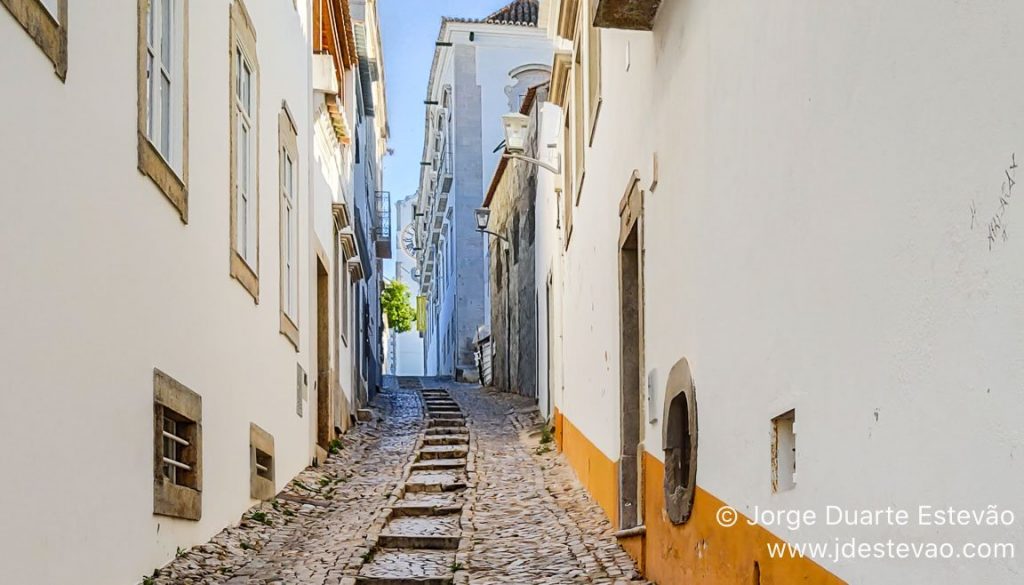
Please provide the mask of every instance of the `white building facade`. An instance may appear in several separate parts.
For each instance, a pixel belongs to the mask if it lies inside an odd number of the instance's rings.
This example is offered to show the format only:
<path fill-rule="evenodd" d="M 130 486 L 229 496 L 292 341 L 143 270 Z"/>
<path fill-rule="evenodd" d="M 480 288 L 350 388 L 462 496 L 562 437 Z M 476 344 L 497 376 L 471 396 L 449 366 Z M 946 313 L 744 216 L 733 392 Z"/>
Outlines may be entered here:
<path fill-rule="evenodd" d="M 346 418 L 319 410 L 325 396 L 351 394 L 352 361 L 342 349 L 343 328 L 331 324 L 338 315 L 330 282 L 347 266 L 331 254 L 339 244 L 338 204 L 354 206 L 352 156 L 342 142 L 356 129 L 357 50 L 336 57 L 334 86 L 314 89 L 313 52 L 342 51 L 313 45 L 324 19 L 322 2 L 118 0 L 98 10 L 65 0 L 13 0 L 0 7 L 0 66 L 10 83 L 0 99 L 0 168 L 13 209 L 0 223 L 0 264 L 10 286 L 0 287 L 6 331 L 0 337 L 5 384 L 0 412 L 0 435 L 7 444 L 24 446 L 4 451 L 2 497 L 19 503 L 7 512 L 0 535 L 5 580 L 14 583 L 130 583 L 173 558 L 177 549 L 204 542 L 325 453 L 323 436 L 333 437 Z M 353 22 L 347 8 L 335 22 Z"/>
<path fill-rule="evenodd" d="M 557 441 L 583 482 L 622 532 L 620 541 L 657 583 L 1009 583 L 1017 581 L 1021 564 L 999 546 L 1024 542 L 1022 524 L 936 526 L 918 514 L 922 507 L 1016 512 L 1024 471 L 1020 462 L 1024 336 L 1020 325 L 1023 242 L 1011 229 L 1024 215 L 1016 196 L 1016 164 L 1024 123 L 1012 104 L 1022 85 L 1009 71 L 1023 41 L 1004 24 L 1024 19 L 1021 7 L 1007 2 L 968 9 L 958 2 L 816 6 L 731 2 L 601 2 L 551 2 L 547 28 L 557 44 L 551 90 L 563 174 L 538 173 L 538 287 L 542 370 L 540 401 L 550 394 Z M 950 543 L 951 558 L 898 558 L 885 552 L 870 558 L 771 558 L 769 543 Z M 848 511 L 894 508 L 909 511 L 907 525 L 827 523 L 828 506 Z M 766 508 L 816 512 L 817 523 L 750 526 L 746 520 Z M 740 513 L 737 525 L 725 528 L 715 515 L 726 504 Z M 968 558 L 979 544 L 991 558 Z M 545 279 L 558 293 L 545 296 Z"/>
<path fill-rule="evenodd" d="M 425 374 L 475 378 L 474 342 L 479 328 L 487 324 L 488 316 L 484 236 L 475 231 L 474 211 L 500 156 L 497 150 L 503 139 L 500 115 L 517 109 L 528 88 L 547 77 L 551 55 L 551 42 L 538 26 L 539 10 L 537 0 L 518 0 L 482 20 L 447 18 L 442 21 L 427 91 L 421 180 L 415 212 L 417 218 L 415 248 L 420 276 L 421 293 L 427 298 L 427 322 L 424 334 L 424 366 Z"/>

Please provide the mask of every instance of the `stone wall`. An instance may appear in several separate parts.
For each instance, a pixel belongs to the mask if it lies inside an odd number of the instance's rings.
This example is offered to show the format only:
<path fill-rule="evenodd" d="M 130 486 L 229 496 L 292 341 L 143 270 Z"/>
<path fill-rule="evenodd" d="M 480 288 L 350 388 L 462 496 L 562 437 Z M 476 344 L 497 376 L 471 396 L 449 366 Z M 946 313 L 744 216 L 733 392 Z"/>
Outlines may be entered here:
<path fill-rule="evenodd" d="M 490 241 L 489 285 L 491 293 L 491 336 L 495 345 L 493 387 L 536 398 L 538 367 L 538 329 L 535 239 L 536 225 L 537 166 L 509 160 L 490 204 L 491 214 L 490 229 L 508 238 L 507 243 L 493 236 Z M 532 124 L 527 156 L 536 157 L 536 125 Z M 536 108 L 529 114 L 536 120 Z"/>

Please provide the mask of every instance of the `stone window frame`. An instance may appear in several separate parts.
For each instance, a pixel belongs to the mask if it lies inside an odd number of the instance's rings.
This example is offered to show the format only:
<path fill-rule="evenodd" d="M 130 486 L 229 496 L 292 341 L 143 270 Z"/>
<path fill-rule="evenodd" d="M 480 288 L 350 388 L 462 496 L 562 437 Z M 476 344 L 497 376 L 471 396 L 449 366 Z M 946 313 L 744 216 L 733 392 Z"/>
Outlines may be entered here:
<path fill-rule="evenodd" d="M 687 523 L 692 514 L 696 489 L 696 481 L 698 458 L 698 424 L 696 390 L 688 361 L 685 357 L 677 361 L 670 371 L 666 384 L 663 412 L 662 440 L 665 457 L 664 496 L 666 513 L 671 523 L 677 525 Z M 681 417 L 685 415 L 685 422 Z"/>
<path fill-rule="evenodd" d="M 771 419 L 771 486 L 773 494 L 794 490 L 797 485 L 796 462 L 796 409 L 793 408 Z M 784 455 L 787 446 L 791 451 L 791 455 Z M 784 463 L 790 464 L 788 469 L 783 468 Z"/>
<path fill-rule="evenodd" d="M 602 89 L 601 61 L 602 33 L 601 29 L 594 25 L 592 9 L 588 8 L 591 12 L 584 24 L 587 30 L 586 38 L 587 86 L 588 113 L 587 140 L 588 146 L 593 144 L 597 123 L 603 102 Z"/>
<path fill-rule="evenodd" d="M 46 7 L 41 0 L 0 0 L 0 4 L 4 6 L 32 39 L 46 57 L 53 65 L 55 74 L 61 81 L 66 83 L 68 63 L 68 42 L 67 38 L 68 20 L 68 0 L 57 0 L 57 18 Z"/>
<path fill-rule="evenodd" d="M 272 500 L 276 496 L 275 475 L 275 462 L 274 439 L 271 434 L 254 423 L 250 423 L 250 498 L 265 501 Z"/>
<path fill-rule="evenodd" d="M 298 215 L 300 198 L 298 195 L 300 190 L 299 153 L 297 138 L 297 126 L 287 104 L 283 102 L 278 118 L 279 134 L 279 211 L 280 311 L 280 332 L 288 338 L 298 353 L 299 349 L 299 317 L 301 294 L 300 262 L 298 249 L 300 240 Z M 291 209 L 293 224 L 290 232 L 286 225 L 286 209 L 289 204 L 286 193 L 284 168 L 286 156 L 290 158 L 293 167 L 292 178 Z M 295 297 L 294 314 L 289 314 L 288 305 L 288 286 L 286 270 L 289 260 L 286 256 L 289 249 L 294 253 L 291 262 L 294 272 L 291 281 Z M 288 238 L 289 232 L 293 239 L 292 248 L 289 248 Z"/>
<path fill-rule="evenodd" d="M 260 94 L 261 80 L 256 48 L 256 33 L 250 16 L 242 0 L 233 0 L 230 7 L 229 60 L 229 108 L 230 130 L 230 186 L 229 190 L 230 210 L 229 250 L 230 274 L 252 297 L 255 304 L 259 304 L 260 240 L 260 166 L 259 162 L 260 128 Z M 238 116 L 236 100 L 237 56 L 239 51 L 252 69 L 253 112 L 251 116 L 253 131 L 253 191 L 255 210 L 255 252 L 254 265 L 250 265 L 237 249 L 238 229 L 238 190 L 237 163 L 238 139 Z"/>
<path fill-rule="evenodd" d="M 569 138 L 573 145 L 573 166 L 565 171 L 572 173 L 572 188 L 570 195 L 573 205 L 579 206 L 586 174 L 586 158 L 587 132 L 586 128 L 588 117 L 586 112 L 584 95 L 586 91 L 584 49 L 582 40 L 583 32 L 578 30 L 577 39 L 574 47 L 569 80 L 572 86 L 571 97 L 572 134 Z"/>
<path fill-rule="evenodd" d="M 202 400 L 201 396 L 158 369 L 154 369 L 154 514 L 197 521 L 202 518 Z M 164 418 L 173 419 L 181 425 L 175 433 L 188 443 L 180 455 L 190 469 L 175 482 L 164 475 L 165 440 Z"/>
<path fill-rule="evenodd" d="M 138 94 L 137 131 L 137 154 L 139 171 L 150 178 L 178 212 L 182 222 L 188 224 L 189 125 L 189 58 L 188 54 L 189 38 L 189 0 L 180 0 L 182 13 L 181 80 L 181 110 L 180 114 L 181 150 L 181 171 L 179 175 L 148 137 L 147 128 L 148 100 L 147 81 L 147 60 L 148 46 L 147 13 L 154 0 L 138 0 L 137 46 L 137 90 Z"/>
<path fill-rule="evenodd" d="M 568 249 L 573 232 L 573 212 L 576 200 L 573 189 L 573 181 L 571 175 L 575 158 L 575 146 L 572 140 L 571 121 L 571 114 L 569 108 L 565 108 L 562 124 L 563 144 L 563 180 L 564 190 L 559 194 L 562 198 L 563 220 L 565 232 L 564 243 L 565 249 Z"/>

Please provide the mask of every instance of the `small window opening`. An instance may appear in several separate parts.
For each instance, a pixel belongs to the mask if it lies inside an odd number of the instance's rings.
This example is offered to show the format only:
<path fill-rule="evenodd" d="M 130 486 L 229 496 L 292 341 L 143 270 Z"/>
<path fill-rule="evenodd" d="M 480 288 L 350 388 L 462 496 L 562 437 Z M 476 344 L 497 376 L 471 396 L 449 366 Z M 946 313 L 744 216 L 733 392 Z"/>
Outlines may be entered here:
<path fill-rule="evenodd" d="M 667 421 L 668 428 L 665 452 L 665 464 L 666 474 L 665 479 L 666 501 L 669 518 L 675 524 L 685 523 L 691 515 L 695 491 L 694 487 L 696 459 L 695 439 L 696 429 L 690 427 L 694 419 L 687 393 L 683 392 L 674 397 L 669 405 Z"/>
<path fill-rule="evenodd" d="M 270 455 L 256 448 L 256 460 L 255 464 L 256 470 L 256 474 L 264 479 L 273 480 L 273 475 L 272 471 L 273 467 L 273 457 Z"/>
<path fill-rule="evenodd" d="M 773 433 L 772 452 L 772 484 L 773 492 L 789 491 L 796 486 L 796 444 L 795 421 L 795 410 L 790 410 L 772 420 Z"/>
<path fill-rule="evenodd" d="M 162 440 L 163 444 L 162 463 L 162 475 L 173 484 L 192 488 L 196 488 L 195 457 L 195 451 L 189 438 L 193 435 L 194 423 L 162 406 Z"/>

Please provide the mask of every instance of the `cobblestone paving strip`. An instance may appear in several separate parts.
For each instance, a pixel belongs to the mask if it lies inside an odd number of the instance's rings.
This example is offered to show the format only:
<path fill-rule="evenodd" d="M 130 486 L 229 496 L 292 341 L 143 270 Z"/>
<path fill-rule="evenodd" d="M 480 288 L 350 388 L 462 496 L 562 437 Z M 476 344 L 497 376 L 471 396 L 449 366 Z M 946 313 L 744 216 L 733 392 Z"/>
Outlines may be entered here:
<path fill-rule="evenodd" d="M 366 546 L 364 538 L 370 525 L 401 479 L 422 427 L 418 397 L 412 392 L 390 392 L 379 395 L 373 403 L 381 415 L 379 422 L 361 424 L 341 439 L 343 447 L 321 466 L 307 469 L 287 485 L 274 501 L 257 505 L 245 513 L 238 524 L 224 530 L 207 543 L 179 553 L 179 557 L 156 573 L 153 583 L 158 585 L 227 584 L 265 585 L 270 583 L 319 584 L 338 582 L 340 575 L 339 566 Z"/>
<path fill-rule="evenodd" d="M 565 584 L 572 583 L 647 583 L 639 577 L 632 561 L 615 540 L 612 527 L 602 511 L 575 479 L 563 459 L 539 444 L 541 422 L 530 399 L 465 385 L 454 385 L 448 389 L 463 408 L 476 442 L 473 447 L 478 465 L 479 482 L 476 488 L 472 519 L 474 535 L 470 556 L 469 583 Z"/>

